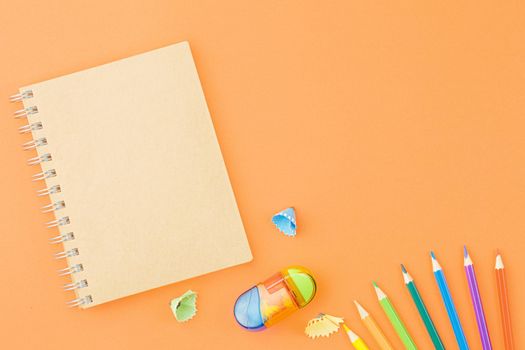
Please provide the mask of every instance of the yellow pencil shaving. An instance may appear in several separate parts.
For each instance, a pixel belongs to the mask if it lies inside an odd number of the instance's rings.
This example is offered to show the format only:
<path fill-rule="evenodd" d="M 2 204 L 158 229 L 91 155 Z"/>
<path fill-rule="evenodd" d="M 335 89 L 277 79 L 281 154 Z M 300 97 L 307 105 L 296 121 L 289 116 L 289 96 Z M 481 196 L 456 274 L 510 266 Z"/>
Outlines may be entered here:
<path fill-rule="evenodd" d="M 305 329 L 305 333 L 311 338 L 323 337 L 327 337 L 331 334 L 339 330 L 340 324 L 344 322 L 342 318 L 329 315 L 321 313 L 315 318 L 309 321 Z"/>

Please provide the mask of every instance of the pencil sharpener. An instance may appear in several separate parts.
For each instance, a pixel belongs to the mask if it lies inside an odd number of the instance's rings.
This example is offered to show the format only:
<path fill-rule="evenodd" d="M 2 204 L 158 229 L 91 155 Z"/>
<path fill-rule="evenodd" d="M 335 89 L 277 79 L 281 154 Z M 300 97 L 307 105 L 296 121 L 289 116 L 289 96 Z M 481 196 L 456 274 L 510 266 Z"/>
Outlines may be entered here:
<path fill-rule="evenodd" d="M 314 297 L 316 293 L 316 283 L 314 278 L 310 271 L 303 267 L 297 266 L 292 266 L 286 268 L 275 274 L 263 282 L 249 289 L 239 296 L 234 307 L 234 315 L 237 322 L 243 327 L 248 330 L 255 331 L 263 330 L 271 326 L 285 318 L 296 311 L 306 306 Z"/>

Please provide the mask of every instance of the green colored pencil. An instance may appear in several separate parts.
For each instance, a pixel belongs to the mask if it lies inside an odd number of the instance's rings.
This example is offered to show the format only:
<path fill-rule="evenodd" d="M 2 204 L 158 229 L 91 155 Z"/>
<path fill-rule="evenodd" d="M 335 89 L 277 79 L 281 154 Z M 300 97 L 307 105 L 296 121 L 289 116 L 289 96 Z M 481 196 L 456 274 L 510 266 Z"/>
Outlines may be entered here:
<path fill-rule="evenodd" d="M 420 316 L 423 322 L 435 348 L 439 350 L 444 350 L 445 348 L 434 325 L 434 324 L 426 307 L 412 278 L 403 265 L 401 267 L 405 284 L 410 293 L 414 303 L 418 310 Z"/>
<path fill-rule="evenodd" d="M 380 304 L 383 310 L 387 316 L 394 328 L 399 337 L 403 343 L 406 349 L 411 350 L 418 350 L 413 340 L 390 300 L 384 292 L 379 288 L 375 282 L 373 282 L 374 287 Z"/>

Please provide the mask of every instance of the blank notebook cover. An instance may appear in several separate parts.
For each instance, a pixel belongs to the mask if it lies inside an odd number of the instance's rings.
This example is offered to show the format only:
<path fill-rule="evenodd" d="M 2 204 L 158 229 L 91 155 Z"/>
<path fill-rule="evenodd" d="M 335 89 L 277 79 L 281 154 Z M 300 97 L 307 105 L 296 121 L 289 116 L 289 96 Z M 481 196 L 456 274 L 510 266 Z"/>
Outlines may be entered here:
<path fill-rule="evenodd" d="M 184 42 L 72 74 L 24 87 L 20 91 L 35 142 L 43 174 L 55 211 L 57 225 L 68 257 L 65 273 L 71 276 L 71 287 L 78 294 L 74 304 L 85 308 L 224 268 L 250 261 L 252 257 L 188 43 Z"/>

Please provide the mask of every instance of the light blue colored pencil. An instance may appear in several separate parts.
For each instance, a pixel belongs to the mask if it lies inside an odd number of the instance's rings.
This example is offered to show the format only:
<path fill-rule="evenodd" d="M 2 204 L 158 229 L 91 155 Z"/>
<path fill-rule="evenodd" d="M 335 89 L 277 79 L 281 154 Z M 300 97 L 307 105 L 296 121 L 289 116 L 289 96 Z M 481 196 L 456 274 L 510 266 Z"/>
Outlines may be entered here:
<path fill-rule="evenodd" d="M 444 273 L 433 252 L 431 252 L 432 265 L 435 278 L 439 289 L 451 324 L 460 350 L 469 350 L 467 340 L 460 322 L 459 316 L 456 309 L 448 286 L 446 280 Z"/>

